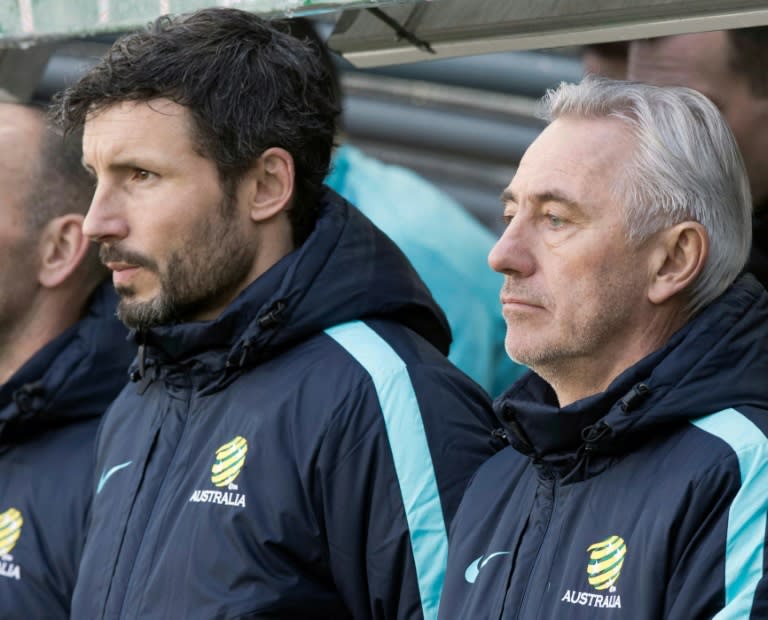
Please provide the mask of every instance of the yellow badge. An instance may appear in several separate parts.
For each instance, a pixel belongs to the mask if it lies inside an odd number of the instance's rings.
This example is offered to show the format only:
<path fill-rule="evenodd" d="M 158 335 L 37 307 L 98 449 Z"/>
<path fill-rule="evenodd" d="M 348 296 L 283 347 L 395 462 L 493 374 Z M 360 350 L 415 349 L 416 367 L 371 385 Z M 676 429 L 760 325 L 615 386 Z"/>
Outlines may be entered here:
<path fill-rule="evenodd" d="M 589 546 L 587 550 L 590 554 L 587 570 L 589 584 L 597 590 L 603 590 L 611 588 L 619 578 L 627 550 L 626 542 L 620 537 L 614 535 L 602 541 Z"/>
<path fill-rule="evenodd" d="M 21 534 L 21 530 L 23 523 L 23 519 L 21 514 L 16 508 L 11 508 L 0 514 L 0 555 L 10 554 L 17 542 Z"/>
<path fill-rule="evenodd" d="M 225 487 L 230 484 L 236 479 L 245 463 L 245 459 L 248 448 L 247 440 L 240 435 L 218 448 L 215 454 L 216 458 L 211 470 L 212 474 L 211 480 L 214 485 L 218 487 Z"/>

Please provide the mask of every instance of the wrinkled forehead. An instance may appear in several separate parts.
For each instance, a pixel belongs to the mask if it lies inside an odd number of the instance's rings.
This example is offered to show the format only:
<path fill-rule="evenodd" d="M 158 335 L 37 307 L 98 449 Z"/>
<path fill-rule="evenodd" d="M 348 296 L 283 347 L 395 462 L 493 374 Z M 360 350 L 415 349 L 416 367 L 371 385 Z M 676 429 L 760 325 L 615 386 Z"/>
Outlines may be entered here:
<path fill-rule="evenodd" d="M 556 119 L 546 127 L 528 149 L 521 160 L 518 171 L 560 174 L 590 182 L 598 181 L 614 174 L 618 168 L 626 164 L 634 151 L 636 140 L 631 128 L 625 121 L 613 118 L 578 118 L 565 116 Z"/>
<path fill-rule="evenodd" d="M 83 131 L 91 134 L 108 128 L 112 131 L 124 128 L 128 130 L 132 127 L 137 130 L 143 130 L 167 123 L 191 125 L 191 114 L 187 108 L 169 99 L 163 98 L 157 98 L 148 100 L 129 100 L 93 107 L 86 116 Z"/>
<path fill-rule="evenodd" d="M 85 162 L 92 164 L 99 159 L 108 161 L 127 152 L 159 152 L 171 157 L 175 155 L 180 156 L 193 150 L 191 114 L 185 107 L 166 99 L 157 99 L 148 101 L 127 101 L 96 109 L 87 116 L 83 130 L 83 157 Z"/>

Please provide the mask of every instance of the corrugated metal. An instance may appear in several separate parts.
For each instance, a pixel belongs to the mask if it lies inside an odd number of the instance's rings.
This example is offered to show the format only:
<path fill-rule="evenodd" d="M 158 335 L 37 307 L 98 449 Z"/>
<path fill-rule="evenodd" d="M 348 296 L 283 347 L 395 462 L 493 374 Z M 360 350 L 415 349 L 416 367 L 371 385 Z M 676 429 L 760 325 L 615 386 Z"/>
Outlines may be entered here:
<path fill-rule="evenodd" d="M 537 100 L 547 88 L 555 86 L 560 82 L 578 80 L 582 74 L 578 58 L 531 52 L 517 59 L 514 52 L 502 56 L 483 59 L 489 65 L 509 63 L 531 68 L 529 74 L 521 70 L 513 79 L 486 82 L 483 89 L 445 84 L 445 75 L 455 72 L 449 61 L 435 74 L 429 74 L 428 62 L 420 71 L 420 80 L 406 79 L 407 71 L 397 78 L 399 67 L 392 67 L 387 76 L 374 73 L 353 71 L 344 73 L 342 83 L 345 93 L 344 138 L 380 159 L 415 170 L 454 197 L 485 225 L 496 232 L 501 230 L 499 194 L 509 181 L 522 154 L 544 125 L 535 116 Z M 549 64 L 560 68 L 562 72 L 551 72 L 544 81 L 536 72 L 536 67 Z M 457 76 L 466 67 L 456 67 Z"/>

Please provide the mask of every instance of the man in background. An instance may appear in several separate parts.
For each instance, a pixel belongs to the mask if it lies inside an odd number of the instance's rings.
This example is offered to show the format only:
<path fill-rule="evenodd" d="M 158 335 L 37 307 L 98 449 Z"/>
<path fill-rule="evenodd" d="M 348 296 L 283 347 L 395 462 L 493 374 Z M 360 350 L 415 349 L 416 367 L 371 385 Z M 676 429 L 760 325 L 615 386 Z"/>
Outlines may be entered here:
<path fill-rule="evenodd" d="M 95 486 L 93 471 L 93 449 L 99 417 L 127 380 L 127 367 L 136 349 L 126 341 L 127 332 L 114 315 L 116 299 L 96 252 L 81 230 L 94 185 L 82 169 L 80 145 L 75 136 L 67 140 L 47 127 L 44 114 L 36 108 L 3 102 L 0 106 L 0 344 L 0 618 L 67 618 L 85 531 L 90 498 Z"/>
<path fill-rule="evenodd" d="M 659 86 L 687 86 L 704 94 L 714 102 L 728 123 L 738 143 L 750 180 L 753 209 L 753 243 L 747 269 L 756 275 L 763 285 L 768 285 L 768 69 L 768 26 L 742 29 L 678 35 L 631 42 L 629 54 L 628 78 Z"/>

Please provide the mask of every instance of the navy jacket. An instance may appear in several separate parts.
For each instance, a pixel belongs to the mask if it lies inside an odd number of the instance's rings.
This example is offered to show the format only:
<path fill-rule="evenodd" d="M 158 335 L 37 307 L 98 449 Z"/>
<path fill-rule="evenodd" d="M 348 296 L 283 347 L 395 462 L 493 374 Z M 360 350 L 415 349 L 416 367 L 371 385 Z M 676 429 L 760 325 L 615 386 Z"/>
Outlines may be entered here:
<path fill-rule="evenodd" d="M 116 299 L 110 283 L 104 283 L 94 294 L 85 317 L 41 349 L 0 388 L 0 619 L 36 618 L 68 618 L 92 490 L 94 443 L 100 416 L 127 381 L 127 370 L 137 348 L 126 340 L 127 331 L 114 315 Z"/>
<path fill-rule="evenodd" d="M 75 618 L 160 618 L 400 619 L 435 618 L 447 554 L 446 528 L 471 474 L 493 451 L 489 438 L 494 418 L 482 390 L 444 358 L 450 338 L 445 318 L 397 247 L 357 211 L 330 190 L 322 197 L 322 215 L 307 242 L 252 283 L 216 320 L 163 327 L 136 336 L 143 342 L 134 378 L 108 412 L 98 440 L 98 481 L 89 532 L 73 603 Z"/>
<path fill-rule="evenodd" d="M 768 288 L 768 204 L 757 208 L 753 217 L 752 240 L 752 245 L 749 260 L 747 266 L 747 270 L 751 273 L 762 283 L 764 287 Z"/>
<path fill-rule="evenodd" d="M 741 277 L 736 284 L 671 338 L 668 344 L 626 371 L 604 392 L 559 409 L 550 387 L 533 373 L 523 378 L 495 403 L 511 444 L 479 469 L 466 494 L 453 525 L 448 569 L 440 612 L 441 620 L 532 619 L 741 620 L 768 618 L 766 523 L 768 496 L 768 294 L 750 275 Z"/>

